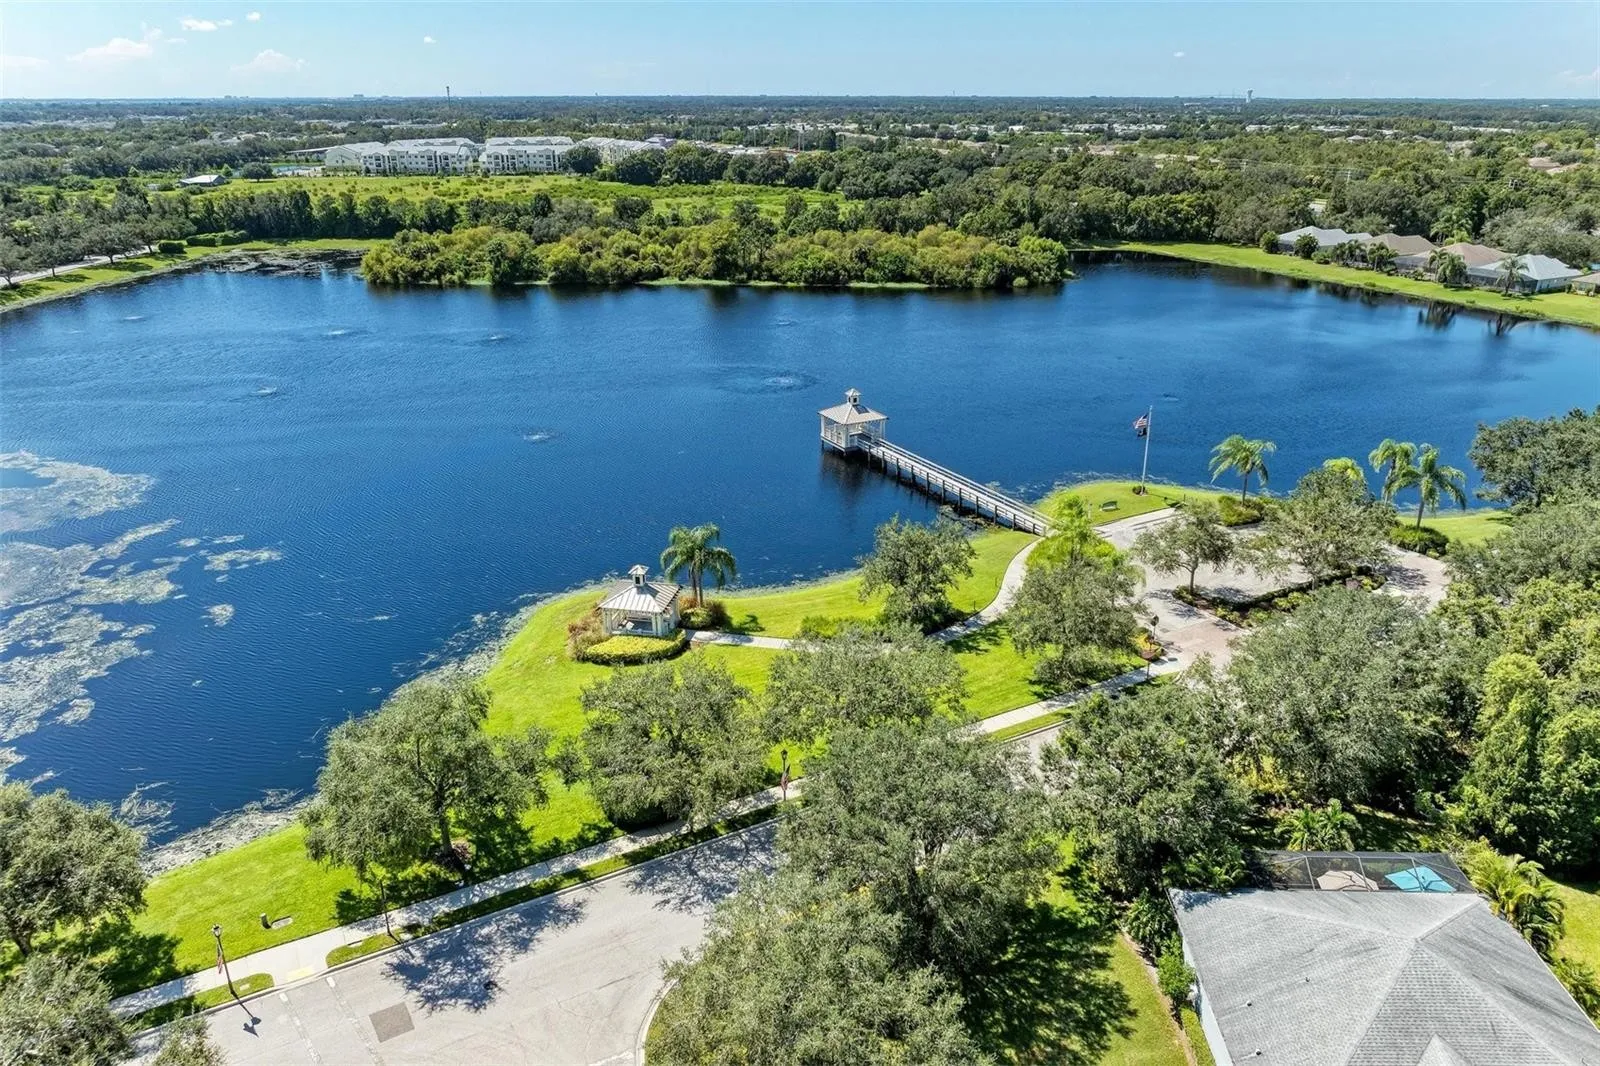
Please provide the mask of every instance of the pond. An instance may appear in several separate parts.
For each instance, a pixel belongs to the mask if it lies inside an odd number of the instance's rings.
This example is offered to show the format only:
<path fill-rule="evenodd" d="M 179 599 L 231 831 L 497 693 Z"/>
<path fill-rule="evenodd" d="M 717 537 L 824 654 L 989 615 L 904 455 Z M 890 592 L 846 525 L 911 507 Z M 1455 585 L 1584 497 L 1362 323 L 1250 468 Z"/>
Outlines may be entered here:
<path fill-rule="evenodd" d="M 1432 315 L 1403 301 L 1347 296 L 1240 272 L 1164 262 L 1105 262 L 1058 291 L 994 295 L 669 288 L 602 292 L 374 291 L 344 270 L 290 277 L 204 272 L 152 280 L 3 317 L 0 446 L 5 512 L 0 524 L 0 746 L 23 761 L 9 772 L 113 803 L 137 791 L 161 836 L 195 827 L 241 805 L 312 785 L 328 728 L 377 705 L 401 680 L 472 647 L 532 599 L 657 559 L 671 525 L 716 521 L 748 584 L 788 581 L 846 567 L 869 548 L 874 526 L 896 513 L 925 519 L 933 506 L 908 488 L 820 453 L 815 413 L 853 387 L 888 416 L 890 439 L 976 478 L 1030 496 L 1082 474 L 1137 475 L 1142 452 L 1130 423 L 1153 404 L 1152 477 L 1204 483 L 1210 446 L 1233 431 L 1276 440 L 1271 486 L 1281 490 L 1329 455 L 1364 456 L 1383 436 L 1434 442 L 1460 467 L 1477 422 L 1600 404 L 1600 343 L 1589 331 L 1526 323 L 1501 333 L 1485 317 Z"/>

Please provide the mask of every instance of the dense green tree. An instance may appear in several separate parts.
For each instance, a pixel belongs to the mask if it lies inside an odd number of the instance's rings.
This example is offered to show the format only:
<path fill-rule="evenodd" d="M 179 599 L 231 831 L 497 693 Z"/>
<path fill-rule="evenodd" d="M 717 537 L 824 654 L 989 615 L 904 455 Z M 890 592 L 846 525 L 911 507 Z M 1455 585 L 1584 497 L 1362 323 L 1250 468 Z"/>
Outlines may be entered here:
<path fill-rule="evenodd" d="M 948 595 L 962 576 L 971 576 L 975 551 L 959 523 L 942 518 L 930 524 L 904 522 L 897 516 L 877 528 L 873 553 L 862 559 L 861 596 L 865 600 L 881 592 L 888 592 L 883 611 L 885 619 L 926 629 L 948 620 L 954 611 Z"/>
<path fill-rule="evenodd" d="M 1311 234 L 1303 234 L 1296 239 L 1293 248 L 1294 255 L 1304 259 L 1310 259 L 1316 254 L 1320 247 L 1316 237 Z"/>
<path fill-rule="evenodd" d="M 1483 474 L 1484 485 L 1477 495 L 1518 509 L 1536 508 L 1552 500 L 1600 496 L 1600 407 L 1591 413 L 1578 408 L 1564 416 L 1538 420 L 1514 416 L 1492 425 L 1480 424 L 1468 456 Z"/>
<path fill-rule="evenodd" d="M 563 164 L 570 170 L 581 175 L 591 174 L 601 166 L 601 156 L 597 149 L 589 145 L 578 144 L 574 146 L 565 153 L 562 158 Z"/>
<path fill-rule="evenodd" d="M 1273 441 L 1261 439 L 1248 439 L 1239 434 L 1232 434 L 1213 448 L 1210 469 L 1213 481 L 1223 473 L 1233 469 L 1241 478 L 1241 501 L 1248 496 L 1250 477 L 1258 473 L 1263 490 L 1267 486 L 1269 477 L 1266 456 L 1277 449 Z"/>
<path fill-rule="evenodd" d="M 1277 502 L 1267 511 L 1262 533 L 1247 544 L 1246 556 L 1260 570 L 1282 574 L 1292 566 L 1302 569 L 1315 582 L 1324 582 L 1382 564 L 1387 559 L 1389 534 L 1394 524 L 1394 508 L 1386 502 L 1374 498 L 1365 486 L 1336 471 L 1317 469 L 1304 475 L 1287 497 Z"/>
<path fill-rule="evenodd" d="M 878 630 L 850 624 L 833 636 L 803 636 L 792 649 L 773 660 L 766 691 L 770 736 L 805 738 L 821 735 L 838 726 L 865 726 L 885 721 L 962 717 L 964 710 L 964 672 L 948 647 L 905 626 Z"/>
<path fill-rule="evenodd" d="M 668 967 L 667 978 L 675 983 L 653 1022 L 648 1047 L 649 1061 L 669 1064 L 744 1063 L 778 1066 L 964 1066 L 989 1062 L 960 1020 L 962 1001 L 946 978 L 929 966 L 906 967 L 902 948 L 907 918 L 876 907 L 870 894 L 838 892 L 791 873 L 755 877 L 715 909 L 702 945 Z"/>
<path fill-rule="evenodd" d="M 409 772 L 403 761 L 377 743 L 365 743 L 335 731 L 336 742 L 329 742 L 328 758 L 318 777 L 318 792 L 301 816 L 307 853 L 314 861 L 352 868 L 359 881 L 377 890 L 379 908 L 391 937 L 389 893 L 393 880 L 428 855 L 436 821 L 424 797 L 408 780 Z"/>
<path fill-rule="evenodd" d="M 1509 601 L 1522 586 L 1544 576 L 1588 586 L 1600 579 L 1600 498 L 1541 507 L 1520 517 L 1485 545 L 1451 544 L 1449 561 L 1455 586 Z"/>
<path fill-rule="evenodd" d="M 124 919 L 143 908 L 146 877 L 138 862 L 144 838 L 116 820 L 106 805 L 85 806 L 71 800 L 62 789 L 35 797 L 24 783 L 0 783 L 0 926 L 22 955 L 31 955 L 37 938 L 62 926 L 105 918 Z"/>
<path fill-rule="evenodd" d="M 393 786 L 395 804 L 413 804 L 425 810 L 441 858 L 454 860 L 452 818 L 465 823 L 511 821 L 531 806 L 543 805 L 548 796 L 543 774 L 554 767 L 547 753 L 550 738 L 541 730 L 532 727 L 522 735 L 492 738 L 482 730 L 489 703 L 487 692 L 468 679 L 456 677 L 441 681 L 419 680 L 402 687 L 373 715 L 343 723 L 329 737 L 327 761 L 318 779 L 319 794 L 332 805 L 363 800 L 365 786 L 353 779 L 373 773 Z M 347 817 L 344 811 L 330 811 L 325 817 L 338 823 Z M 360 812 L 347 815 L 353 823 Z"/>
<path fill-rule="evenodd" d="M 1136 613 L 1137 571 L 1120 559 L 1083 558 L 1078 561 L 1029 567 L 1008 616 L 1013 642 L 1023 654 L 1043 653 L 1035 674 L 1040 683 L 1061 690 L 1102 679 L 1119 668 L 1118 653 L 1130 652 L 1140 624 Z"/>
<path fill-rule="evenodd" d="M 110 1010 L 107 989 L 90 964 L 43 954 L 32 956 L 0 986 L 0 1063 L 48 1066 L 113 1066 L 124 1061 L 131 1048 L 123 1020 Z"/>
<path fill-rule="evenodd" d="M 1454 678 L 1454 656 L 1437 622 L 1402 599 L 1336 587 L 1315 592 L 1292 614 L 1277 617 L 1236 642 L 1227 685 L 1237 706 L 1238 728 L 1233 748 L 1263 781 L 1297 802 L 1313 803 L 1408 799 L 1416 790 L 1453 777 L 1456 748 L 1464 731 L 1462 697 Z"/>
<path fill-rule="evenodd" d="M 487 280 L 493 286 L 508 286 L 540 280 L 544 275 L 544 263 L 531 239 L 518 231 L 495 234 L 484 243 L 483 252 Z"/>
<path fill-rule="evenodd" d="M 1065 827 L 1072 831 L 1097 879 L 1122 899 L 1162 887 L 1170 871 L 1180 876 L 1183 862 L 1210 853 L 1236 851 L 1248 809 L 1246 795 L 1225 764 L 1222 747 L 1228 720 L 1207 693 L 1182 684 L 1151 689 L 1137 697 L 1110 701 L 1099 695 L 1077 706 L 1067 720 L 1058 743 L 1046 748 L 1042 757 L 1044 780 L 1054 795 Z"/>
<path fill-rule="evenodd" d="M 1091 559 L 1109 563 L 1115 560 L 1117 553 L 1113 545 L 1099 535 L 1086 502 L 1077 493 L 1064 493 L 1051 500 L 1046 508 L 1050 522 L 1050 530 L 1028 556 L 1029 567 L 1044 566 L 1067 562 L 1075 563 Z"/>
<path fill-rule="evenodd" d="M 737 578 L 737 565 L 733 554 L 720 543 L 720 528 L 709 522 L 693 527 L 676 526 L 669 532 L 669 542 L 660 559 L 660 565 L 668 577 L 675 579 L 686 572 L 689 576 L 694 604 L 703 603 L 703 582 L 705 575 L 710 574 L 716 587 L 720 589 L 728 581 Z"/>
<path fill-rule="evenodd" d="M 703 824 L 727 801 L 752 791 L 762 780 L 766 747 L 748 691 L 734 681 L 725 665 L 698 657 L 616 673 L 584 690 L 580 699 L 587 717 L 583 738 L 591 784 L 608 818 L 618 825 L 635 825 L 681 818 Z"/>
<path fill-rule="evenodd" d="M 1228 565 L 1235 557 L 1235 541 L 1223 522 L 1218 507 L 1206 500 L 1187 505 L 1171 520 L 1141 534 L 1132 549 L 1134 555 L 1161 573 L 1185 572 L 1188 576 L 1188 587 L 1191 593 L 1195 591 L 1196 572 L 1203 566 L 1218 568 Z"/>
<path fill-rule="evenodd" d="M 887 722 L 867 730 L 845 728 L 833 733 L 827 751 L 809 763 L 804 806 L 780 827 L 780 845 L 788 871 L 848 894 L 865 893 L 877 908 L 903 921 L 901 950 L 914 966 L 931 964 L 965 986 L 996 959 L 1032 898 L 1042 889 L 1057 860 L 1055 847 L 1044 832 L 1046 806 L 1022 751 L 986 743 L 944 723 Z"/>

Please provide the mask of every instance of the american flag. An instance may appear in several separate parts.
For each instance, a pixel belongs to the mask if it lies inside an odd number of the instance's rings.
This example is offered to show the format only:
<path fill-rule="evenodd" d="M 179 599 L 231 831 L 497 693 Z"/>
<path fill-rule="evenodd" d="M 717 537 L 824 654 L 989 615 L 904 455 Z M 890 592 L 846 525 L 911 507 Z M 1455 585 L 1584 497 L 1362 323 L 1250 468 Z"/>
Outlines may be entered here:
<path fill-rule="evenodd" d="M 1135 429 L 1137 437 L 1143 437 L 1147 435 L 1149 427 L 1149 418 L 1147 414 L 1138 417 L 1133 423 L 1133 428 Z"/>

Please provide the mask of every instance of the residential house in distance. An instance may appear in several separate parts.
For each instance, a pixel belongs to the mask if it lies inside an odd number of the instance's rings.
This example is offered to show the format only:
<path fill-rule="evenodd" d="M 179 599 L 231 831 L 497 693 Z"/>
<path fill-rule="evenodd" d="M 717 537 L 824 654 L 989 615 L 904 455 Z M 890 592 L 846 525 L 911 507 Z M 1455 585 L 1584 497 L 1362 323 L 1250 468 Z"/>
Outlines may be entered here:
<path fill-rule="evenodd" d="M 1382 245 L 1391 249 L 1397 254 L 1394 263 L 1396 270 L 1411 272 L 1420 271 L 1426 268 L 1428 261 L 1436 246 L 1425 238 L 1418 236 L 1404 236 L 1390 232 L 1371 237 L 1366 243 L 1370 245 Z"/>
<path fill-rule="evenodd" d="M 1372 235 L 1367 233 L 1350 233 L 1338 228 L 1324 228 L 1313 226 L 1306 226 L 1277 235 L 1277 244 L 1280 251 L 1292 252 L 1299 238 L 1305 235 L 1312 235 L 1317 241 L 1318 250 L 1327 250 L 1350 241 L 1366 242 L 1372 239 Z"/>
<path fill-rule="evenodd" d="M 1518 292 L 1533 293 L 1566 290 L 1573 280 L 1581 276 L 1581 272 L 1552 257 L 1535 254 L 1519 256 L 1520 265 L 1514 288 Z M 1504 285 L 1506 280 L 1506 256 L 1494 262 L 1468 268 L 1468 282 L 1474 286 L 1495 287 Z"/>
<path fill-rule="evenodd" d="M 181 187 L 217 187 L 226 183 L 228 179 L 220 174 L 203 174 L 179 179 L 176 184 Z"/>
<path fill-rule="evenodd" d="M 1441 854 L 1267 852 L 1262 887 L 1223 893 L 1170 890 L 1187 962 L 1196 972 L 1196 1001 L 1207 1043 L 1218 1066 L 1421 1066 L 1594 1066 L 1600 1062 L 1600 1033 L 1543 961 L 1509 924 L 1495 916 L 1449 857 Z"/>
<path fill-rule="evenodd" d="M 1600 291 L 1600 272 L 1581 275 L 1570 280 L 1571 291 L 1592 295 Z"/>
<path fill-rule="evenodd" d="M 530 137 L 491 137 L 485 142 L 480 159 L 480 168 L 485 173 L 499 174 L 552 173 L 562 170 L 565 153 L 573 146 L 572 138 L 563 136 L 534 136 Z"/>
<path fill-rule="evenodd" d="M 662 145 L 650 142 L 616 138 L 591 136 L 579 141 L 578 145 L 591 147 L 597 150 L 604 164 L 614 165 L 628 156 L 644 151 L 664 151 Z"/>
<path fill-rule="evenodd" d="M 1458 255 L 1469 269 L 1501 261 L 1506 257 L 1508 253 L 1491 247 L 1467 242 L 1457 242 L 1442 247 L 1441 251 Z"/>
<path fill-rule="evenodd" d="M 649 580 L 646 566 L 636 565 L 629 569 L 629 579 L 616 582 L 599 605 L 603 630 L 607 636 L 621 635 L 667 637 L 678 628 L 681 586 L 664 580 Z"/>

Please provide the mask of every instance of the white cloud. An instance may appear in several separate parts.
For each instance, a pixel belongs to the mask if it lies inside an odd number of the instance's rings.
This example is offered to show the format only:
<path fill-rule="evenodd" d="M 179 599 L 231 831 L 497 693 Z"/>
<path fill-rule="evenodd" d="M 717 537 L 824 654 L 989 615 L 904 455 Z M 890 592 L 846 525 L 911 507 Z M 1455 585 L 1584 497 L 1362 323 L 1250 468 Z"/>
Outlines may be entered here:
<path fill-rule="evenodd" d="M 49 65 L 48 61 L 37 57 L 17 55 L 0 55 L 0 70 L 32 70 L 43 69 Z"/>
<path fill-rule="evenodd" d="M 247 22 L 259 22 L 262 17 L 260 11 L 251 11 L 245 17 Z"/>
<path fill-rule="evenodd" d="M 192 32 L 213 32 L 219 29 L 232 25 L 232 20 L 227 19 L 217 20 L 197 19 L 190 16 L 179 19 L 180 26 L 185 30 Z"/>
<path fill-rule="evenodd" d="M 426 45 L 431 45 L 435 43 L 435 39 L 431 36 L 424 36 L 422 39 L 422 43 Z"/>
<path fill-rule="evenodd" d="M 1592 82 L 1600 83 L 1600 66 L 1586 73 L 1569 70 L 1563 71 L 1560 76 L 1562 80 L 1571 84 L 1580 85 Z"/>
<path fill-rule="evenodd" d="M 75 62 L 114 63 L 128 60 L 149 58 L 154 54 L 155 44 L 161 40 L 163 32 L 158 29 L 150 29 L 145 31 L 139 41 L 123 37 L 116 37 L 102 45 L 92 46 L 67 58 Z"/>
<path fill-rule="evenodd" d="M 1173 53 L 1173 58 L 1178 59 L 1184 58 L 1186 53 L 1182 51 L 1177 51 Z"/>
<path fill-rule="evenodd" d="M 232 66 L 234 73 L 251 74 L 281 74 L 298 72 L 305 64 L 305 60 L 295 59 L 273 49 L 265 49 L 260 52 L 248 63 Z"/>

